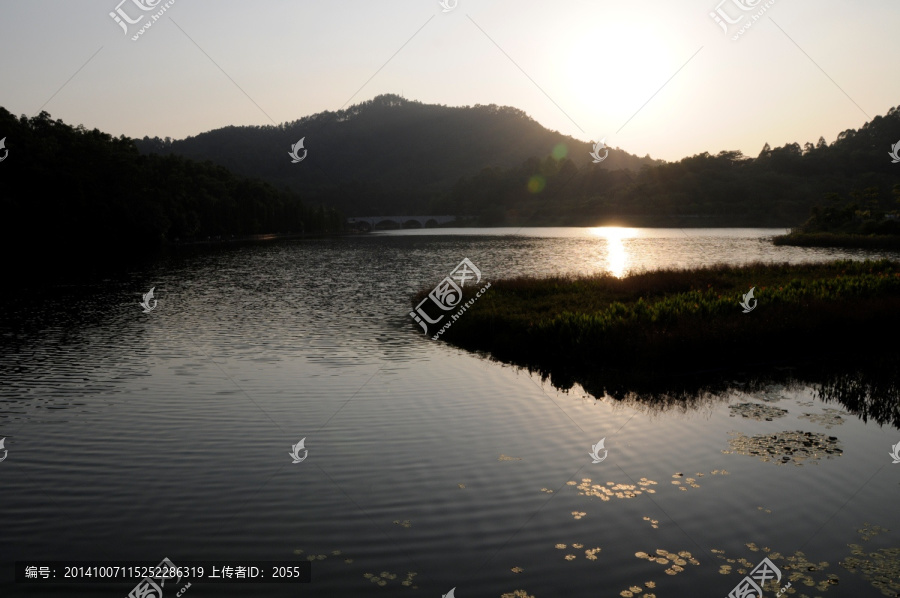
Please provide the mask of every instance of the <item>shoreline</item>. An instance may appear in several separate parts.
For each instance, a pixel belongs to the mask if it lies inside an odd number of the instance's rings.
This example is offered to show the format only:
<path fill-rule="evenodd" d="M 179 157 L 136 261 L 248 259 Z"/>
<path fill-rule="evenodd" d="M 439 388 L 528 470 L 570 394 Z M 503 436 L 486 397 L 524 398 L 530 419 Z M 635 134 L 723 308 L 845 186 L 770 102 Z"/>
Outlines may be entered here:
<path fill-rule="evenodd" d="M 252 242 L 259 242 L 277 240 L 285 240 L 334 236 L 345 236 L 357 234 L 358 233 L 348 232 L 322 231 L 324 232 L 306 233 L 277 233 L 246 235 L 238 237 L 231 235 L 226 238 L 222 236 L 212 237 L 208 237 L 204 240 L 193 240 L 187 241 L 175 240 L 171 241 L 167 240 L 160 245 L 163 249 L 186 247 L 220 245 L 233 243 Z"/>
<path fill-rule="evenodd" d="M 870 249 L 900 250 L 900 235 L 869 235 L 849 233 L 837 233 L 821 232 L 819 233 L 792 233 L 777 236 L 772 239 L 773 244 L 777 246 L 849 248 Z"/>

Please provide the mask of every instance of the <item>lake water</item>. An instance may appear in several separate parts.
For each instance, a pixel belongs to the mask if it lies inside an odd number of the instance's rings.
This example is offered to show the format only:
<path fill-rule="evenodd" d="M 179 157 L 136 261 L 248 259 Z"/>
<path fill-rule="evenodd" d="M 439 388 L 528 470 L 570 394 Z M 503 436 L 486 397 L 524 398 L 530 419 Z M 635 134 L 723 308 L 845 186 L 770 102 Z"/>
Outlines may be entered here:
<path fill-rule="evenodd" d="M 0 301 L 0 432 L 9 455 L 0 465 L 0 596 L 126 596 L 135 582 L 100 587 L 11 585 L 12 561 L 116 559 L 181 562 L 211 559 L 312 561 L 312 583 L 256 586 L 193 583 L 184 596 L 415 596 L 498 597 L 521 590 L 533 597 L 725 596 L 767 555 L 778 568 L 797 596 L 880 596 L 878 575 L 897 581 L 900 469 L 889 455 L 900 434 L 894 426 L 862 421 L 835 403 L 824 404 L 812 388 L 771 386 L 763 391 L 708 397 L 683 408 L 660 409 L 555 389 L 538 377 L 431 340 L 409 318 L 411 294 L 434 286 L 467 256 L 488 280 L 523 274 L 586 273 L 763 260 L 796 262 L 899 255 L 864 251 L 775 247 L 767 240 L 781 229 L 440 229 L 201 249 L 161 257 L 155 264 L 106 279 L 39 290 L 7 289 Z M 772 443 L 765 434 L 794 444 L 784 465 L 780 447 L 768 462 L 759 458 Z M 157 308 L 145 314 L 137 303 L 154 286 Z M 295 464 L 288 453 L 303 438 L 309 457 Z M 595 464 L 587 453 L 603 438 L 607 457 Z M 833 574 L 839 583 L 821 586 Z"/>

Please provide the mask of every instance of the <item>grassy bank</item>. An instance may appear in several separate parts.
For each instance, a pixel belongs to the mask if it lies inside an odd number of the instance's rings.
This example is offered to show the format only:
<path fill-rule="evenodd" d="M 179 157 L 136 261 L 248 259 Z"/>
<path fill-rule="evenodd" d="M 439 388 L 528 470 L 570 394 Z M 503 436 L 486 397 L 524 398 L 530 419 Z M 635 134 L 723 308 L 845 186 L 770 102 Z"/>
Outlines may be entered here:
<path fill-rule="evenodd" d="M 492 286 L 441 338 L 465 349 L 487 352 L 496 359 L 532 368 L 556 379 L 555 385 L 568 388 L 574 382 L 619 381 L 649 383 L 691 375 L 699 376 L 757 367 L 779 367 L 813 363 L 865 360 L 867 355 L 884 357 L 881 340 L 893 346 L 900 331 L 900 261 L 846 261 L 823 264 L 722 266 L 685 270 L 651 271 L 619 279 L 609 275 L 585 277 L 515 278 L 492 281 Z M 739 303 L 752 286 L 757 303 L 755 310 L 745 314 Z"/>
<path fill-rule="evenodd" d="M 785 245 L 807 247 L 832 247 L 900 250 L 900 235 L 859 234 L 820 232 L 815 233 L 793 232 L 789 234 L 774 237 L 772 242 L 776 245 Z"/>

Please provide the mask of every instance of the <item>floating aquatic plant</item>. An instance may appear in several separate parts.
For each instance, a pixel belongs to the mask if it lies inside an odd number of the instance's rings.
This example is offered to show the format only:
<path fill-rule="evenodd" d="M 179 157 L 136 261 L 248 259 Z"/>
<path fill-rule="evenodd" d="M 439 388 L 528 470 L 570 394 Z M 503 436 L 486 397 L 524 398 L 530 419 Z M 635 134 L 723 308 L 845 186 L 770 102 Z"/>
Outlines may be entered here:
<path fill-rule="evenodd" d="M 640 594 L 643 592 L 644 588 L 638 585 L 634 585 L 625 590 L 621 591 L 620 594 L 623 598 L 630 598 Z M 649 581 L 644 584 L 645 588 L 651 589 L 655 588 L 655 582 Z M 656 598 L 656 595 L 653 593 L 647 593 L 643 594 L 643 598 Z"/>
<path fill-rule="evenodd" d="M 861 536 L 864 541 L 868 541 L 872 537 L 884 532 L 890 531 L 889 529 L 881 527 L 877 525 L 873 526 L 865 521 L 863 528 L 856 530 Z"/>
<path fill-rule="evenodd" d="M 786 464 L 792 462 L 796 465 L 802 465 L 805 460 L 815 465 L 822 456 L 829 459 L 842 455 L 843 451 L 837 438 L 818 433 L 798 431 L 786 431 L 778 434 L 747 436 L 739 432 L 730 432 L 731 437 L 728 441 L 731 450 L 722 450 L 726 454 L 738 454 L 754 456 L 765 462 L 774 462 L 778 464 Z"/>
<path fill-rule="evenodd" d="M 858 572 L 885 596 L 895 596 L 900 595 L 900 548 L 883 548 L 875 552 L 867 554 L 859 544 L 849 544 L 851 556 L 838 563 L 846 569 L 854 573 Z M 889 530 L 877 525 L 872 525 L 866 522 L 862 528 L 857 530 L 863 541 L 867 541 L 872 537 Z"/>
<path fill-rule="evenodd" d="M 585 558 L 588 560 L 597 560 L 597 555 L 601 550 L 600 546 L 594 548 L 585 550 Z M 570 548 L 578 550 L 584 548 L 584 544 L 580 543 L 572 543 Z M 569 545 L 561 543 L 557 543 L 554 548 L 562 550 L 567 549 Z M 570 561 L 574 560 L 578 557 L 571 553 L 564 556 L 565 560 Z"/>
<path fill-rule="evenodd" d="M 690 564 L 695 565 L 700 565 L 699 561 L 692 557 L 691 553 L 687 551 L 681 551 L 677 553 L 672 553 L 664 549 L 657 549 L 655 552 L 656 556 L 643 552 L 634 553 L 637 558 L 644 559 L 662 565 L 670 565 L 664 572 L 669 575 L 675 575 L 680 572 L 684 571 L 684 565 Z"/>
<path fill-rule="evenodd" d="M 689 477 L 683 479 L 688 486 L 699 489 L 700 485 L 696 483 L 696 479 Z M 687 488 L 681 485 L 683 483 L 678 479 L 674 479 L 670 482 L 674 485 L 679 487 L 679 490 L 687 491 Z M 680 478 L 685 475 L 682 473 L 677 473 L 672 476 L 674 478 Z M 698 477 L 703 475 L 698 473 Z"/>
<path fill-rule="evenodd" d="M 822 413 L 816 414 L 805 413 L 798 418 L 801 419 L 806 419 L 814 423 L 821 425 L 827 429 L 830 429 L 835 426 L 842 425 L 844 421 L 842 415 L 844 412 L 838 409 L 829 408 L 825 408 Z"/>
<path fill-rule="evenodd" d="M 792 589 L 800 584 L 811 588 L 815 587 L 819 592 L 826 592 L 831 586 L 839 584 L 839 580 L 837 575 L 830 573 L 816 579 L 813 574 L 821 574 L 831 565 L 827 562 L 815 563 L 809 560 L 803 552 L 799 551 L 787 557 L 776 551 L 772 551 L 767 547 L 758 547 L 754 542 L 744 544 L 753 552 L 761 551 L 767 553 L 767 557 L 782 571 L 782 578 L 779 585 L 774 579 L 763 587 L 767 590 L 777 594 L 782 586 L 788 582 L 792 583 Z M 758 564 L 745 558 L 734 559 L 725 557 L 723 550 L 712 550 L 716 557 L 732 564 L 726 565 L 720 565 L 719 573 L 725 575 L 731 574 L 734 563 L 742 566 L 736 569 L 737 574 L 745 575 Z"/>
<path fill-rule="evenodd" d="M 843 560 L 840 564 L 849 571 L 862 573 L 863 577 L 868 581 L 885 596 L 896 596 L 900 591 L 900 548 L 883 548 L 875 552 L 869 553 L 867 558 L 850 557 Z"/>
<path fill-rule="evenodd" d="M 325 560 L 328 556 L 325 554 L 310 554 L 305 557 L 309 561 Z M 331 553 L 332 556 L 339 556 L 344 553 L 340 550 L 332 550 Z M 292 552 L 296 555 L 302 555 L 305 551 L 302 549 L 296 549 Z M 353 559 L 348 558 L 343 561 L 348 564 L 353 562 Z"/>
<path fill-rule="evenodd" d="M 643 516 L 643 520 L 648 521 L 651 523 L 651 527 L 655 529 L 659 529 L 658 528 L 659 521 L 651 518 L 647 516 Z"/>
<path fill-rule="evenodd" d="M 364 573 L 363 577 L 367 579 L 371 582 L 383 587 L 398 579 L 398 574 L 383 571 L 377 575 L 370 573 Z M 405 579 L 400 581 L 400 585 L 413 588 L 418 590 L 418 586 L 413 585 L 413 580 L 417 573 L 412 572 L 408 572 Z"/>
<path fill-rule="evenodd" d="M 783 417 L 788 414 L 788 410 L 757 403 L 741 403 L 734 405 L 730 405 L 729 409 L 731 412 L 730 416 L 733 417 L 740 415 L 741 417 L 758 421 L 772 421 L 777 418 Z"/>
<path fill-rule="evenodd" d="M 600 484 L 591 484 L 591 478 L 583 478 L 581 484 L 577 485 L 578 494 L 584 496 L 590 496 L 597 497 L 604 501 L 608 501 L 612 498 L 633 498 L 645 492 L 649 494 L 655 493 L 655 491 L 647 487 L 658 483 L 643 477 L 637 485 L 629 484 L 617 484 L 614 482 L 607 482 L 605 486 Z M 576 485 L 575 481 L 569 481 L 566 485 Z"/>

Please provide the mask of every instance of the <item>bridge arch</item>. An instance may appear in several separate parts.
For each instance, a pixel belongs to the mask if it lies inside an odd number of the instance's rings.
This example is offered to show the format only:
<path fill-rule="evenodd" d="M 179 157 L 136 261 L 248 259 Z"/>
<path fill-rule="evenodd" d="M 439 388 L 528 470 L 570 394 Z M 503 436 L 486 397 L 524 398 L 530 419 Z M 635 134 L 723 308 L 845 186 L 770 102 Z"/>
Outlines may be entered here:
<path fill-rule="evenodd" d="M 434 228 L 457 220 L 457 217 L 452 215 L 398 215 L 396 216 L 370 216 L 352 217 L 347 219 L 347 224 L 352 228 L 367 231 L 377 229 L 422 228 Z"/>

